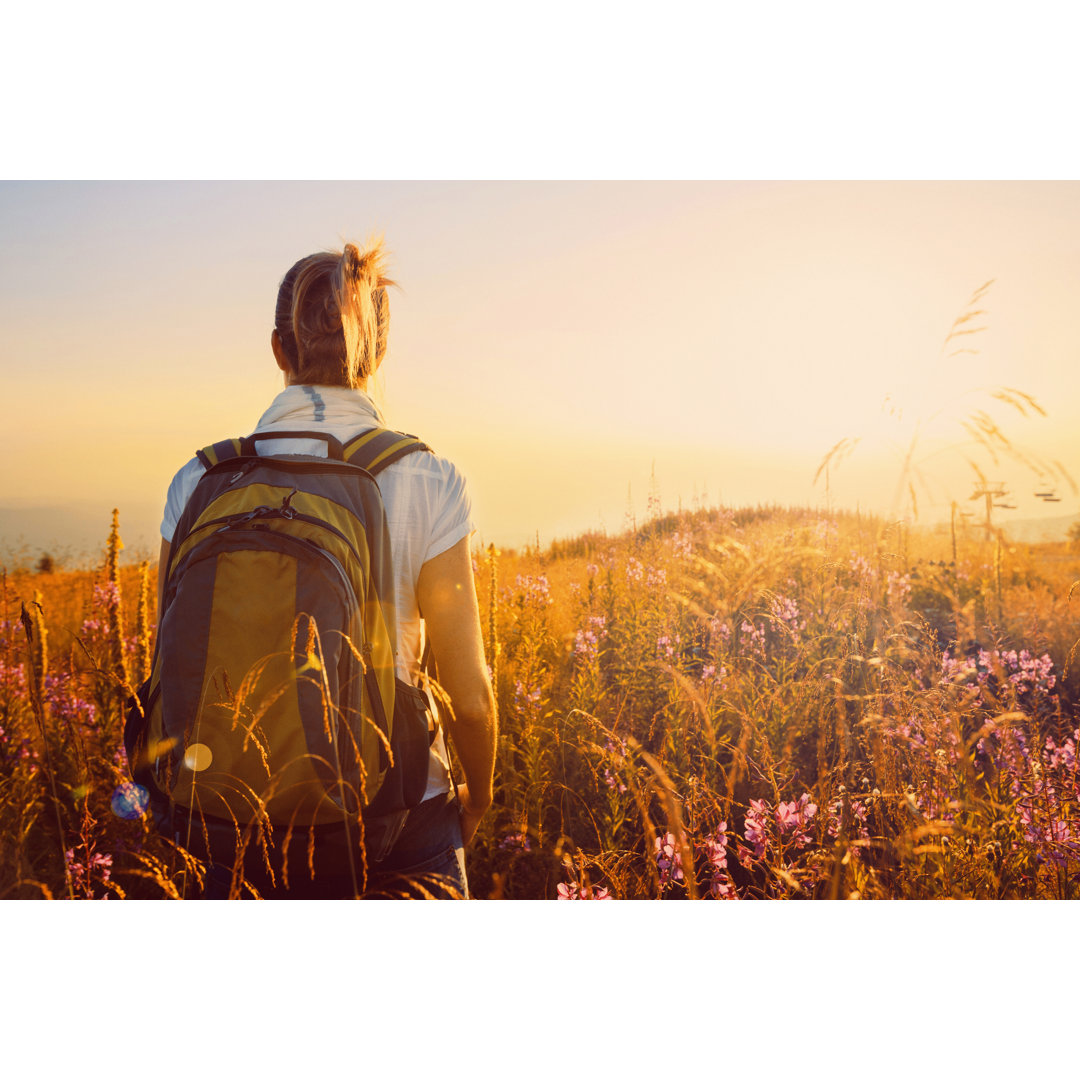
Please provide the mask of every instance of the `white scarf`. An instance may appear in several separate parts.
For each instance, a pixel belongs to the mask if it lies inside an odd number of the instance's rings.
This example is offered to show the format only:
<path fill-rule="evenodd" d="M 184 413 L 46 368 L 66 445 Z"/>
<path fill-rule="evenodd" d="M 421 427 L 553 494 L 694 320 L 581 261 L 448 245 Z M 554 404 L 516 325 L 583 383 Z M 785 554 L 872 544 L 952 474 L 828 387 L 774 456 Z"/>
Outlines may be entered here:
<path fill-rule="evenodd" d="M 288 428 L 302 429 L 309 426 L 326 424 L 333 429 L 363 430 L 375 426 L 385 426 L 381 412 L 365 391 L 346 387 L 302 384 L 288 386 L 277 396 L 259 420 L 256 430 Z"/>

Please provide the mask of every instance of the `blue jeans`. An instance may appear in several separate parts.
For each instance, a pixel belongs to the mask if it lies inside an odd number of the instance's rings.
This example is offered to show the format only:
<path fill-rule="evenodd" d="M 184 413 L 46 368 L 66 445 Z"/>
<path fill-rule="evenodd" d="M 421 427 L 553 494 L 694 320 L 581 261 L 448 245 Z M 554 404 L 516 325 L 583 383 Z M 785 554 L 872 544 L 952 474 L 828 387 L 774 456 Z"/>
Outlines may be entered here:
<path fill-rule="evenodd" d="M 459 804 L 454 792 L 448 792 L 425 801 L 410 812 L 402 832 L 385 858 L 368 866 L 364 899 L 437 899 L 468 898 Z M 244 861 L 244 875 L 265 899 L 354 899 L 361 876 L 358 837 L 338 828 L 316 837 L 314 854 L 315 880 L 311 878 L 307 863 L 307 839 L 294 835 L 288 851 L 289 886 L 286 890 L 281 870 L 281 853 L 274 852 L 275 877 L 272 881 L 264 869 L 261 851 L 249 850 Z M 203 892 L 202 899 L 228 899 L 232 879 L 232 861 L 215 850 Z M 230 843 L 235 849 L 235 832 Z"/>
<path fill-rule="evenodd" d="M 386 858 L 370 867 L 366 898 L 468 898 L 464 853 L 460 823 L 460 806 L 455 794 L 449 792 L 425 801 L 411 811 L 401 834 Z"/>

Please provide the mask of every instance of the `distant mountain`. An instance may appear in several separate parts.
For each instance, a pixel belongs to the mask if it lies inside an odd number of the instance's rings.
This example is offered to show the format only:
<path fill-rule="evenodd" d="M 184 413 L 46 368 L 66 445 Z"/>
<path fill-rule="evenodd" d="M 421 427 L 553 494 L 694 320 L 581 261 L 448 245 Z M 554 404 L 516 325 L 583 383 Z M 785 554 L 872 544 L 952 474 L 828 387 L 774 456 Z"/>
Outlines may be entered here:
<path fill-rule="evenodd" d="M 103 555 L 111 523 L 111 505 L 82 500 L 46 505 L 25 499 L 0 501 L 0 563 L 10 568 L 33 563 L 46 551 L 62 565 L 73 566 L 94 562 Z M 161 508 L 152 504 L 120 501 L 117 505 L 120 512 L 120 532 L 124 547 L 122 557 L 125 561 L 155 558 L 158 550 Z"/>

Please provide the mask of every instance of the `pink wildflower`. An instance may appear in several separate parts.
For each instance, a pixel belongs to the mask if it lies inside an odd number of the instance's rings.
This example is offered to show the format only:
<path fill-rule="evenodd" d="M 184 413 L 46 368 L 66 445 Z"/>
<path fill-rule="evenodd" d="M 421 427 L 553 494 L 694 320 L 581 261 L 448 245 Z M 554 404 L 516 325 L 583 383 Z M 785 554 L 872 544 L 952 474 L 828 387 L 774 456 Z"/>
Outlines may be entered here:
<path fill-rule="evenodd" d="M 769 813 L 769 807 L 765 800 L 752 800 L 750 802 L 750 808 L 746 814 L 744 826 L 744 835 L 746 839 L 753 847 L 754 856 L 759 859 L 764 855 L 767 844 L 766 830 Z"/>
<path fill-rule="evenodd" d="M 676 881 L 685 880 L 680 856 L 675 835 L 668 831 L 662 838 L 658 836 L 654 838 L 654 848 L 657 865 L 660 875 L 660 884 L 662 889 L 667 887 Z"/>

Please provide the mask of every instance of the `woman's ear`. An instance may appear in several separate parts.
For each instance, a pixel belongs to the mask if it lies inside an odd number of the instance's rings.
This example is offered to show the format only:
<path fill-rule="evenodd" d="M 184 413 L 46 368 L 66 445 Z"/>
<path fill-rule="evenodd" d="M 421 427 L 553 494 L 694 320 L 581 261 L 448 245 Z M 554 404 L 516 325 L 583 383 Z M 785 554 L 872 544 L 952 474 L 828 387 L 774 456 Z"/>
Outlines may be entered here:
<path fill-rule="evenodd" d="M 287 377 L 292 374 L 292 369 L 285 354 L 280 335 L 276 328 L 272 331 L 271 338 L 271 347 L 278 366 Z"/>

